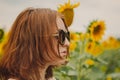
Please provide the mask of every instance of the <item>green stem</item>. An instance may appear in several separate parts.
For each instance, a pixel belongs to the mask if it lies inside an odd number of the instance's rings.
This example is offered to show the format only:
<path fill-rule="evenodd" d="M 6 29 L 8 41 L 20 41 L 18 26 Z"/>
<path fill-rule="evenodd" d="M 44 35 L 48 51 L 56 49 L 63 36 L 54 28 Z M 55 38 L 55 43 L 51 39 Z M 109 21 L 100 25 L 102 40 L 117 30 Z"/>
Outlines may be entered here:
<path fill-rule="evenodd" d="M 81 59 L 81 57 L 78 61 L 79 64 L 77 64 L 77 72 L 78 72 L 77 76 L 77 80 L 81 80 L 82 72 L 81 74 L 82 70 L 82 63 L 84 59 Z M 80 45 L 80 52 L 79 52 L 81 56 L 84 52 L 84 41 L 82 41 Z"/>

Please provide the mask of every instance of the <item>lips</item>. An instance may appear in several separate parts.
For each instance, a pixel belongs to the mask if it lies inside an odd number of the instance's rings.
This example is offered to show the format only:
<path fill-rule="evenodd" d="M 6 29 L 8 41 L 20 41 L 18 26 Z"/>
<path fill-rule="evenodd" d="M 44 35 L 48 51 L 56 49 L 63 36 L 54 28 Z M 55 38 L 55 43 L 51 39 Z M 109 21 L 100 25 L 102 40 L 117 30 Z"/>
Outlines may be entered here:
<path fill-rule="evenodd" d="M 67 51 L 64 51 L 60 52 L 63 56 L 66 56 L 67 55 Z"/>

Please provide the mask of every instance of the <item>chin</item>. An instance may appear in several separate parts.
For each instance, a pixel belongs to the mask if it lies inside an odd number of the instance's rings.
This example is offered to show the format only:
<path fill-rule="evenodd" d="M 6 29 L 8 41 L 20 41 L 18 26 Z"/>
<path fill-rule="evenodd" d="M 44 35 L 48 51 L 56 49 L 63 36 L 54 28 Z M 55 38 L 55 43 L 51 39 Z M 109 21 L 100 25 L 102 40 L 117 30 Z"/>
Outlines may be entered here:
<path fill-rule="evenodd" d="M 53 65 L 58 66 L 66 65 L 69 61 L 66 59 L 62 59 L 64 60 L 61 60 L 57 62 Z"/>

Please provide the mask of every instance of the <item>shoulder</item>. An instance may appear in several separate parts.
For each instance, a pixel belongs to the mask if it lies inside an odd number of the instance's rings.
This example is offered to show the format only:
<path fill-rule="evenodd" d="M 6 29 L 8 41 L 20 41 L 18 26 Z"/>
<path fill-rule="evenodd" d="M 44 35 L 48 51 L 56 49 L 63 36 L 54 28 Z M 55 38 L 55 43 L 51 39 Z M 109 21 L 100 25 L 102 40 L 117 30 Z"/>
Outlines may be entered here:
<path fill-rule="evenodd" d="M 17 80 L 19 79 L 12 78 L 7 79 L 10 80 Z"/>
<path fill-rule="evenodd" d="M 56 78 L 54 77 L 52 77 L 47 80 L 56 80 Z"/>
<path fill-rule="evenodd" d="M 56 80 L 55 77 L 52 77 L 47 80 Z M 16 79 L 10 78 L 7 80 L 18 80 Z"/>

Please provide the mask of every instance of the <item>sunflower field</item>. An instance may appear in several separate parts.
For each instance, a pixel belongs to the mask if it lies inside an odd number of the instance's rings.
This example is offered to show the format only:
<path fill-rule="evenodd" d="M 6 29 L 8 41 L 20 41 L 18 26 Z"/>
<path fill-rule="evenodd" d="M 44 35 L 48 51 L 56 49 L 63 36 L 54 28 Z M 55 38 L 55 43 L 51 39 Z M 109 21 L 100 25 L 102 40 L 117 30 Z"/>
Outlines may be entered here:
<path fill-rule="evenodd" d="M 71 31 L 70 38 L 71 36 L 70 46 L 69 51 L 70 49 L 69 63 L 65 66 L 58 68 L 56 68 L 54 74 L 55 74 L 57 79 L 64 80 L 120 80 L 120 43 L 120 38 L 116 38 L 113 36 L 109 36 L 108 39 L 104 40 L 103 39 L 104 34 L 106 29 L 106 26 L 105 21 L 101 20 L 92 20 L 87 27 L 85 32 L 75 32 Z M 62 5 L 58 8 L 58 11 L 62 13 L 65 17 L 66 19 L 66 23 L 68 24 L 68 28 L 71 25 L 74 17 L 74 8 L 78 7 L 80 4 L 79 2 L 75 4 L 71 4 L 70 1 L 70 0 L 67 1 L 69 2 Z"/>
<path fill-rule="evenodd" d="M 71 35 L 70 52 L 69 63 L 65 66 L 55 69 L 55 70 L 54 74 L 56 75 L 58 79 L 63 80 L 120 80 L 120 45 L 120 39 L 112 36 L 108 37 L 108 39 L 104 40 L 102 40 L 103 35 L 104 37 L 105 27 L 106 29 L 104 21 L 99 20 L 95 20 L 91 22 L 86 31 L 86 32 L 83 33 L 79 32 L 72 32 L 71 30 Z"/>
<path fill-rule="evenodd" d="M 103 40 L 104 32 L 105 34 L 106 26 L 105 21 L 101 20 L 92 20 L 87 27 L 85 32 L 76 32 L 70 31 L 70 39 L 71 37 L 69 50 L 70 52 L 70 56 L 68 57 L 69 61 L 69 62 L 67 65 L 55 68 L 54 70 L 54 74 L 57 80 L 120 80 L 120 38 L 117 38 L 111 35 L 107 39 Z M 58 7 L 58 12 L 60 12 L 65 16 L 65 20 L 68 26 L 70 27 L 71 23 L 72 24 L 74 16 L 74 8 L 78 7 L 80 4 L 81 3 L 72 4 L 71 5 L 70 0 L 68 0 L 68 3 L 63 4 L 65 5 L 60 5 L 59 9 Z M 7 40 L 7 36 L 8 34 L 3 30 L 5 29 L 0 29 L 0 59 L 3 54 L 2 49 Z"/>

